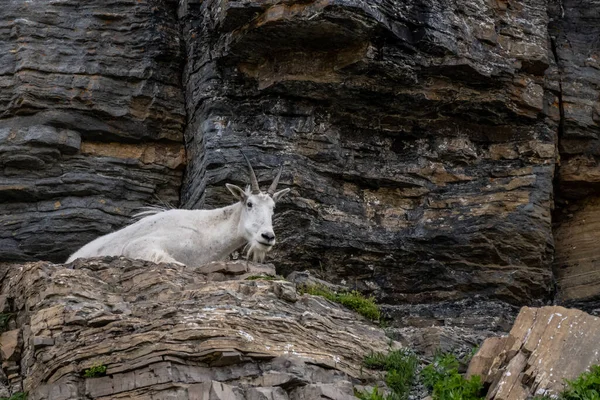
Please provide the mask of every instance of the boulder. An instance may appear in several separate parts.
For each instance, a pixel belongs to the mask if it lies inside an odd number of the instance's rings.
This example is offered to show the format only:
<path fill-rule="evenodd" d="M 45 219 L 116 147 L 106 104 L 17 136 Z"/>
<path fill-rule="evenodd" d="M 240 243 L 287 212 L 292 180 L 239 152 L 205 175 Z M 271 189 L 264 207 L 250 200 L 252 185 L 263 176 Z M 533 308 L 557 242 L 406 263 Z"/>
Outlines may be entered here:
<path fill-rule="evenodd" d="M 589 369 L 591 365 L 600 364 L 600 318 L 588 314 L 583 311 L 556 306 L 549 306 L 540 308 L 523 307 L 508 335 L 487 339 L 473 358 L 467 371 L 468 375 L 480 375 L 485 383 L 490 386 L 486 399 L 509 400 L 524 400 L 530 396 L 539 395 L 557 396 L 564 388 L 565 379 L 573 379 Z"/>

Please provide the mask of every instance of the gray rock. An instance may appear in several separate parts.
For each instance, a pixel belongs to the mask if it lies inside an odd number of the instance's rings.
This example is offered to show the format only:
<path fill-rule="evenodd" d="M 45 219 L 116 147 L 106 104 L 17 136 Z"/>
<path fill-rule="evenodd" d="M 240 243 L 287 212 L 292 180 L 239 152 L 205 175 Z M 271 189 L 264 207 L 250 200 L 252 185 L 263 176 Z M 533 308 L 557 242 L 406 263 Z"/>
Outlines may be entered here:
<path fill-rule="evenodd" d="M 544 115 L 558 108 L 545 97 L 545 71 L 549 64 L 546 0 L 529 1 L 526 7 L 508 7 L 505 2 L 472 1 L 453 4 L 442 0 L 305 2 L 228 2 L 217 0 L 186 4 L 180 7 L 187 58 L 184 76 L 189 121 L 185 134 L 189 161 L 181 194 L 184 207 L 217 207 L 230 201 L 223 184 L 245 182 L 246 173 L 240 149 L 249 157 L 263 186 L 269 184 L 279 163 L 285 164 L 281 185 L 293 190 L 279 205 L 274 227 L 279 239 L 273 254 L 280 274 L 309 269 L 329 281 L 373 293 L 384 303 L 428 303 L 480 295 L 517 304 L 543 302 L 551 297 L 552 231 L 551 227 L 552 187 L 558 121 Z"/>
<path fill-rule="evenodd" d="M 359 379 L 376 380 L 376 375 L 362 367 L 364 357 L 374 351 L 386 351 L 390 342 L 381 329 L 368 323 L 349 310 L 337 304 L 319 305 L 317 296 L 299 295 L 296 302 L 277 294 L 283 281 L 246 281 L 239 273 L 236 263 L 221 266 L 225 280 L 218 282 L 207 279 L 211 273 L 172 264 L 155 264 L 139 260 L 107 257 L 78 261 L 65 265 L 42 262 L 4 266 L 0 271 L 6 271 L 0 294 L 0 307 L 12 313 L 18 325 L 16 329 L 2 334 L 1 347 L 5 361 L 1 368 L 12 378 L 11 385 L 27 392 L 31 400 L 51 398 L 64 399 L 95 398 L 246 399 L 250 396 L 275 400 L 292 398 L 311 399 L 322 397 L 345 399 Z M 85 370 L 105 365 L 106 371 L 95 376 L 85 376 Z M 310 314 L 319 318 L 309 320 Z"/>
<path fill-rule="evenodd" d="M 183 133 L 185 114 L 182 89 L 179 79 L 183 59 L 174 2 L 114 2 L 81 4 L 69 1 L 48 3 L 11 2 L 4 4 L 0 32 L 0 207 L 0 260 L 25 260 L 42 259 L 60 262 L 79 247 L 92 239 L 128 224 L 131 213 L 139 207 L 162 200 L 173 203 L 178 202 L 184 162 Z"/>
<path fill-rule="evenodd" d="M 258 387 L 256 388 L 249 388 L 246 392 L 246 400 L 290 400 L 287 394 L 281 387 L 266 387 L 264 388 Z"/>

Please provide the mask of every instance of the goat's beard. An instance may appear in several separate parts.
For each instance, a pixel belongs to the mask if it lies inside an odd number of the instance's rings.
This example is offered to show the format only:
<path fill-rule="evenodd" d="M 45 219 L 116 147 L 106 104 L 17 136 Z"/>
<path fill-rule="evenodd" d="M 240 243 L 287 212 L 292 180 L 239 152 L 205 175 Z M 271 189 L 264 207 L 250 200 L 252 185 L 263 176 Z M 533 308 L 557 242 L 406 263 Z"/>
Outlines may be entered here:
<path fill-rule="evenodd" d="M 270 251 L 270 247 L 265 249 L 266 246 L 255 243 L 249 243 L 244 247 L 244 251 L 248 250 L 246 254 L 246 259 L 250 259 L 251 256 L 253 262 L 258 262 L 263 263 L 265 258 L 268 251 Z"/>

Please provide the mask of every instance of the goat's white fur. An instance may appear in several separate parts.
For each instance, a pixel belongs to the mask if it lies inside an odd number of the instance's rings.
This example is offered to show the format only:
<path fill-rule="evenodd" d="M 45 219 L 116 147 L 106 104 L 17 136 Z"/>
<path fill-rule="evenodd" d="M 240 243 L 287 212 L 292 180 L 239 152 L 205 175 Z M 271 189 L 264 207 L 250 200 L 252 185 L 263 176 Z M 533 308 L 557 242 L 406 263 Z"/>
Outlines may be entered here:
<path fill-rule="evenodd" d="M 124 256 L 130 258 L 192 266 L 198 266 L 214 261 L 226 259 L 231 253 L 247 243 L 248 257 L 252 256 L 254 261 L 263 261 L 266 253 L 276 244 L 272 226 L 272 218 L 275 202 L 291 190 L 286 188 L 273 194 L 275 183 L 268 194 L 260 191 L 256 182 L 256 190 L 251 191 L 249 187 L 244 190 L 234 185 L 226 184 L 227 188 L 240 201 L 232 205 L 214 210 L 192 210 L 151 208 L 136 215 L 144 217 L 138 221 L 120 230 L 95 239 L 70 256 L 67 262 L 71 262 L 76 259 L 100 256 Z"/>

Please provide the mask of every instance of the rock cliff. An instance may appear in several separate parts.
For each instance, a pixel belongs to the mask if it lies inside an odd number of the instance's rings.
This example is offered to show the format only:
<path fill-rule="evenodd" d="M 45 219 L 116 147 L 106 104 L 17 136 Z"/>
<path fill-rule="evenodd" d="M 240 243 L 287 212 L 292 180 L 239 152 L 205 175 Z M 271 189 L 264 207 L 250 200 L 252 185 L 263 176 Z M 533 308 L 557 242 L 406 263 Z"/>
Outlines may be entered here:
<path fill-rule="evenodd" d="M 597 214 L 599 197 L 600 168 L 598 162 L 600 154 L 599 140 L 600 124 L 600 43 L 597 38 L 600 33 L 600 5 L 598 1 L 590 0 L 581 2 L 565 0 L 554 5 L 554 19 L 549 28 L 558 69 L 550 75 L 554 86 L 559 87 L 561 95 L 561 121 L 558 145 L 561 157 L 557 170 L 556 191 L 558 195 L 555 219 L 556 260 L 554 269 L 558 287 L 558 300 L 562 303 L 581 307 L 597 314 L 600 295 L 600 276 L 597 271 L 600 250 L 598 246 Z"/>
<path fill-rule="evenodd" d="M 182 173 L 186 158 L 183 143 L 185 112 L 180 70 L 184 60 L 173 3 L 159 1 L 139 2 L 133 0 L 96 2 L 4 2 L 0 24 L 0 205 L 0 258 L 4 260 L 43 260 L 65 261 L 69 253 L 85 242 L 127 224 L 133 210 L 147 203 L 156 203 L 157 197 L 167 202 L 178 202 Z"/>
<path fill-rule="evenodd" d="M 195 399 L 307 399 L 326 398 L 343 400 L 353 398 L 353 385 L 371 374 L 361 366 L 363 358 L 372 352 L 388 349 L 391 343 L 381 330 L 354 313 L 321 297 L 297 294 L 295 285 L 284 280 L 244 280 L 254 275 L 274 276 L 274 267 L 259 267 L 242 263 L 214 263 L 198 269 L 113 258 L 107 258 L 64 265 L 42 262 L 19 265 L 2 264 L 2 289 L 0 299 L 0 312 L 10 316 L 6 332 L 0 336 L 4 376 L 0 376 L 0 382 L 8 382 L 14 391 L 27 390 L 29 399 Z M 93 367 L 107 367 L 99 376 L 86 376 L 85 371 Z"/>
<path fill-rule="evenodd" d="M 405 1 L 311 0 L 149 0 L 30 2 L 12 0 L 3 5 L 0 32 L 0 260 L 15 262 L 39 260 L 62 262 L 83 243 L 127 224 L 135 209 L 151 203 L 168 202 L 184 208 L 215 207 L 232 201 L 223 184 L 248 182 L 240 149 L 249 157 L 263 185 L 272 180 L 274 167 L 285 165 L 281 184 L 293 191 L 278 207 L 274 224 L 279 242 L 271 257 L 281 274 L 308 269 L 331 282 L 377 295 L 396 339 L 432 350 L 439 345 L 476 344 L 488 335 L 508 331 L 521 305 L 542 305 L 552 301 L 598 313 L 600 294 L 598 231 L 600 96 L 600 3 L 596 0 L 409 0 Z M 117 267 L 58 269 L 112 286 L 125 277 L 111 278 L 104 273 Z M 23 327 L 32 325 L 29 314 L 22 314 L 8 339 L 25 338 Z M 78 371 L 64 374 L 73 389 L 85 394 L 85 384 Z M 28 264 L 31 270 L 56 280 L 51 264 Z M 54 348 L 43 334 L 39 352 Z M 51 375 L 42 375 L 46 390 L 52 390 Z M 77 368 L 88 367 L 76 359 Z"/>
<path fill-rule="evenodd" d="M 559 115 L 557 95 L 546 88 L 544 72 L 551 61 L 547 32 L 548 18 L 545 1 L 517 2 L 516 7 L 500 2 L 397 1 L 236 2 L 187 2 L 183 15 L 187 62 L 184 76 L 189 123 L 186 132 L 190 162 L 181 196 L 185 207 L 223 204 L 225 181 L 242 181 L 244 174 L 240 148 L 246 150 L 252 162 L 264 171 L 262 181 L 268 181 L 268 170 L 283 162 L 286 168 L 282 181 L 294 190 L 278 215 L 280 240 L 276 260 L 284 271 L 310 267 L 321 269 L 334 281 L 351 280 L 361 288 L 376 291 L 383 301 L 415 303 L 458 299 L 479 294 L 519 304 L 545 299 L 550 295 L 553 242 L 551 226 L 552 186 Z"/>

